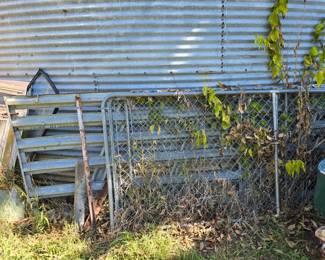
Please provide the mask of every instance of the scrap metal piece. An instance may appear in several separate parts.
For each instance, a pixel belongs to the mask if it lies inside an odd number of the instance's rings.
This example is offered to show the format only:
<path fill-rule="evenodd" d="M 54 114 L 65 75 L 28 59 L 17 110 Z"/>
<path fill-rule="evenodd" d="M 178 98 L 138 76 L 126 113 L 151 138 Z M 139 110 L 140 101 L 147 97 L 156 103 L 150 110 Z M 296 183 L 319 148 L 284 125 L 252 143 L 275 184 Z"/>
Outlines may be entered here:
<path fill-rule="evenodd" d="M 96 227 L 96 220 L 94 208 L 93 193 L 91 183 L 92 182 L 89 163 L 86 138 L 84 125 L 83 120 L 83 116 L 81 106 L 82 106 L 81 101 L 80 95 L 76 95 L 75 100 L 76 98 L 76 104 L 78 119 L 79 128 L 81 144 L 82 149 L 83 163 L 84 172 L 86 177 L 86 181 L 87 193 L 90 216 L 91 227 L 92 226 L 94 230 Z"/>
<path fill-rule="evenodd" d="M 75 183 L 74 204 L 74 215 L 75 221 L 79 227 L 80 231 L 81 230 L 85 222 L 85 213 L 86 193 L 86 180 L 82 161 L 78 161 L 76 165 L 75 172 Z"/>
<path fill-rule="evenodd" d="M 46 94 L 44 95 L 29 97 L 5 97 L 7 108 L 10 113 L 10 123 L 13 128 L 15 135 L 15 142 L 17 146 L 20 159 L 19 160 L 22 176 L 26 180 L 25 189 L 28 197 L 47 198 L 66 196 L 73 195 L 75 190 L 74 179 L 75 166 L 81 155 L 81 149 L 80 135 L 78 125 L 78 118 L 75 106 L 75 94 Z M 105 163 L 104 154 L 98 155 L 92 151 L 103 145 L 104 141 L 101 133 L 102 123 L 100 111 L 94 112 L 85 111 L 83 115 L 84 126 L 91 131 L 87 136 L 87 143 L 89 154 L 89 165 L 94 168 L 94 172 L 103 171 Z M 80 94 L 84 108 L 95 107 L 100 105 L 103 93 L 86 93 Z M 15 113 L 18 111 L 29 111 L 43 109 L 51 112 L 57 107 L 63 107 L 70 111 L 61 111 L 56 114 L 36 114 L 26 112 L 22 115 Z M 92 184 L 93 190 L 101 191 L 104 182 L 102 177 L 100 182 L 96 174 Z M 46 186 L 39 184 L 44 180 L 51 179 L 59 181 Z M 29 133 L 41 132 L 41 130 L 47 130 L 46 136 L 33 135 L 31 137 Z M 67 179 L 60 181 L 61 176 Z M 34 153 L 36 156 L 29 156 Z M 23 136 L 20 133 L 25 132 Z M 55 156 L 55 160 L 51 159 Z"/>
<path fill-rule="evenodd" d="M 96 219 L 102 209 L 104 203 L 108 194 L 108 187 L 105 183 L 103 187 L 103 188 L 98 195 L 97 199 L 94 202 L 94 210 Z M 84 231 L 86 231 L 90 230 L 91 226 L 91 219 L 89 214 L 84 224 Z"/>

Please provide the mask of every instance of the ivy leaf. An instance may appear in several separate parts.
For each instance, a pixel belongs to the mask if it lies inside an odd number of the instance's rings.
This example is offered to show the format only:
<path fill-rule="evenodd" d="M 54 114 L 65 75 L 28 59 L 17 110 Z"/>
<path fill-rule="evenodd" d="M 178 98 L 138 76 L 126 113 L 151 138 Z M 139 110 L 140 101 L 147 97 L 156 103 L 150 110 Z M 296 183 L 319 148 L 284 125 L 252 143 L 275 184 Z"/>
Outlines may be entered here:
<path fill-rule="evenodd" d="M 257 112 L 260 112 L 262 110 L 263 106 L 260 102 L 254 101 L 252 101 L 250 105 L 251 108 Z"/>
<path fill-rule="evenodd" d="M 270 40 L 273 40 L 271 41 L 276 42 L 279 38 L 279 30 L 275 29 L 271 30 L 271 31 L 268 36 Z"/>
<path fill-rule="evenodd" d="M 310 55 L 306 55 L 304 58 L 304 64 L 306 68 L 309 68 L 312 64 L 312 59 Z"/>
<path fill-rule="evenodd" d="M 230 116 L 226 113 L 223 111 L 222 112 L 222 129 L 225 130 L 229 129 L 231 125 L 230 120 Z"/>
<path fill-rule="evenodd" d="M 313 57 L 317 57 L 318 55 L 318 48 L 316 46 L 312 46 L 310 50 L 310 56 Z"/>
<path fill-rule="evenodd" d="M 273 61 L 276 66 L 281 67 L 281 62 L 282 64 L 281 60 L 281 56 L 279 54 L 275 54 L 272 58 Z"/>
<path fill-rule="evenodd" d="M 323 64 L 325 59 L 325 47 L 323 50 L 319 55 L 319 60 L 320 64 Z"/>
<path fill-rule="evenodd" d="M 292 165 L 291 161 L 289 161 L 285 164 L 285 168 L 288 175 L 292 177 L 293 175 Z"/>
<path fill-rule="evenodd" d="M 316 82 L 318 87 L 322 85 L 324 81 L 324 74 L 322 70 L 320 70 L 316 73 L 315 78 Z"/>
<path fill-rule="evenodd" d="M 220 104 L 218 104 L 214 106 L 214 112 L 216 119 L 219 119 L 220 118 L 220 114 L 222 110 L 222 105 Z"/>
<path fill-rule="evenodd" d="M 275 79 L 280 73 L 280 68 L 277 66 L 272 66 L 272 78 Z"/>
<path fill-rule="evenodd" d="M 278 9 L 276 9 L 278 8 L 274 9 L 268 19 L 268 21 L 272 28 L 277 27 L 275 26 L 279 25 Z"/>
<path fill-rule="evenodd" d="M 322 22 L 316 25 L 314 31 L 313 36 L 315 41 L 317 41 L 319 38 L 324 28 L 323 20 Z"/>
<path fill-rule="evenodd" d="M 288 10 L 287 3 L 281 3 L 278 7 L 279 12 L 284 16 L 287 14 Z"/>
<path fill-rule="evenodd" d="M 288 175 L 292 177 L 293 177 L 297 174 L 298 175 L 300 175 L 301 172 L 306 172 L 305 163 L 303 161 L 299 160 L 290 160 L 285 164 L 285 168 L 286 170 Z"/>
<path fill-rule="evenodd" d="M 264 37 L 260 35 L 256 35 L 255 40 L 255 44 L 258 45 L 259 48 L 261 49 L 263 47 L 264 43 Z"/>
<path fill-rule="evenodd" d="M 206 149 L 207 147 L 207 137 L 205 129 L 202 129 L 201 131 L 202 143 L 204 148 Z"/>
<path fill-rule="evenodd" d="M 204 96 L 207 97 L 208 93 L 208 87 L 206 86 L 204 86 L 202 90 Z"/>
<path fill-rule="evenodd" d="M 152 124 L 149 128 L 150 133 L 153 134 L 155 129 L 155 126 L 153 125 Z"/>

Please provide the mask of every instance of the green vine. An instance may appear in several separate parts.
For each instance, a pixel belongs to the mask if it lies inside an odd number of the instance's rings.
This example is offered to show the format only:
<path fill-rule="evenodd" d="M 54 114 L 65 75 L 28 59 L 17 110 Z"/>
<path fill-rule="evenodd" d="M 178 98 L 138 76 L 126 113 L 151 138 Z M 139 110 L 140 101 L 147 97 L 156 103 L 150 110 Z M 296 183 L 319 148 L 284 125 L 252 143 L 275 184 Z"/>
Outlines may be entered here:
<path fill-rule="evenodd" d="M 283 62 L 282 49 L 284 46 L 284 40 L 283 35 L 281 29 L 281 18 L 284 18 L 286 16 L 288 9 L 287 4 L 288 6 L 288 0 L 276 0 L 271 12 L 270 16 L 268 18 L 268 23 L 270 27 L 270 31 L 267 37 L 260 35 L 256 36 L 255 42 L 260 48 L 264 47 L 265 50 L 268 54 L 270 59 L 268 65 L 272 73 L 272 79 L 280 78 L 282 80 L 286 79 L 288 75 L 284 69 Z"/>
<path fill-rule="evenodd" d="M 298 175 L 299 176 L 303 171 L 305 174 L 306 170 L 305 163 L 301 160 L 290 160 L 285 164 L 285 168 L 289 176 L 294 177 L 296 175 Z"/>
<path fill-rule="evenodd" d="M 199 129 L 201 130 L 196 130 L 194 133 L 195 143 L 197 148 L 201 147 L 202 145 L 205 150 L 208 146 L 207 141 L 207 137 L 205 129 Z"/>
<path fill-rule="evenodd" d="M 231 110 L 230 112 L 230 107 L 223 104 L 221 100 L 216 96 L 216 93 L 214 89 L 205 86 L 202 91 L 204 96 L 207 100 L 207 102 L 209 106 L 212 110 L 214 114 L 217 121 L 221 120 L 221 124 L 222 130 L 226 130 L 230 128 L 231 124 L 230 120 L 230 116 Z"/>
<path fill-rule="evenodd" d="M 314 81 L 316 82 L 317 86 L 321 86 L 324 82 L 325 78 L 325 63 L 324 65 L 325 57 L 325 48 L 323 43 L 321 39 L 321 35 L 324 31 L 325 25 L 325 19 L 323 19 L 315 26 L 313 34 L 313 41 L 315 44 L 310 49 L 308 54 L 304 58 L 304 71 L 302 80 L 304 84 L 308 84 Z"/>

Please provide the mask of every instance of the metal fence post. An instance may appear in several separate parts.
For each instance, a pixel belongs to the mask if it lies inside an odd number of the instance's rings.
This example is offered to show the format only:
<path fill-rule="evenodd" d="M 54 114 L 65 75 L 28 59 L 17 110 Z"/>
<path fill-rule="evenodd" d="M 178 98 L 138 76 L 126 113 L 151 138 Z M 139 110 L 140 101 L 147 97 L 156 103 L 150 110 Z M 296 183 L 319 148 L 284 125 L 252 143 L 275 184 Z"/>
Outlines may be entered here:
<path fill-rule="evenodd" d="M 272 96 L 273 116 L 273 120 L 274 140 L 275 144 L 274 153 L 274 160 L 275 180 L 275 188 L 276 208 L 276 214 L 279 215 L 280 213 L 280 203 L 279 184 L 279 174 L 278 155 L 278 109 L 279 111 L 278 102 L 278 95 L 276 92 L 272 92 Z"/>
<path fill-rule="evenodd" d="M 106 106 L 108 98 L 104 98 L 102 102 L 101 107 L 102 120 L 103 128 L 104 143 L 105 163 L 105 168 L 107 181 L 108 191 L 109 206 L 110 224 L 110 228 L 113 232 L 115 221 L 114 216 L 115 212 L 114 205 L 114 198 L 113 183 L 111 167 L 112 163 L 111 162 L 109 150 L 109 145 L 107 123 L 107 118 L 106 114 L 107 114 Z"/>

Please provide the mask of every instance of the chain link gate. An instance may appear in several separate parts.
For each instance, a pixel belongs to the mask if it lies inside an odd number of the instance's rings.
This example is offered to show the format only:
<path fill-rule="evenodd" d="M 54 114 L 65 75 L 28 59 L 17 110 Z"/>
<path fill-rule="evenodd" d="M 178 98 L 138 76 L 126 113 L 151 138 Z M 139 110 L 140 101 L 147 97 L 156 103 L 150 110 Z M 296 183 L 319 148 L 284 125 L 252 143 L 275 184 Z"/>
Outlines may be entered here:
<path fill-rule="evenodd" d="M 160 222 L 169 219 L 186 219 L 211 218 L 217 215 L 227 215 L 239 218 L 243 216 L 255 216 L 261 212 L 279 210 L 280 202 L 283 207 L 293 202 L 302 202 L 302 194 L 307 193 L 313 181 L 312 171 L 308 176 L 302 175 L 295 178 L 288 177 L 283 168 L 283 159 L 294 159 L 294 146 L 289 135 L 294 135 L 297 115 L 297 101 L 298 93 L 292 93 L 260 91 L 244 92 L 228 91 L 217 94 L 223 105 L 229 109 L 231 121 L 249 129 L 241 133 L 241 129 L 232 135 L 245 135 L 247 147 L 259 145 L 264 156 L 248 156 L 239 143 L 228 141 L 227 136 L 236 127 L 233 122 L 230 129 L 224 129 L 201 92 L 186 92 L 124 93 L 109 95 L 102 103 L 103 129 L 104 133 L 106 168 L 108 178 L 110 215 L 111 226 L 129 227 L 147 222 Z M 313 123 L 324 119 L 324 93 L 315 92 L 310 94 L 310 114 Z M 275 138 L 285 130 L 289 133 L 285 142 L 285 153 Z M 259 134 L 268 136 L 268 142 L 252 138 L 249 134 L 256 135 L 253 129 L 260 129 Z M 280 177 L 276 182 L 277 171 Z"/>

